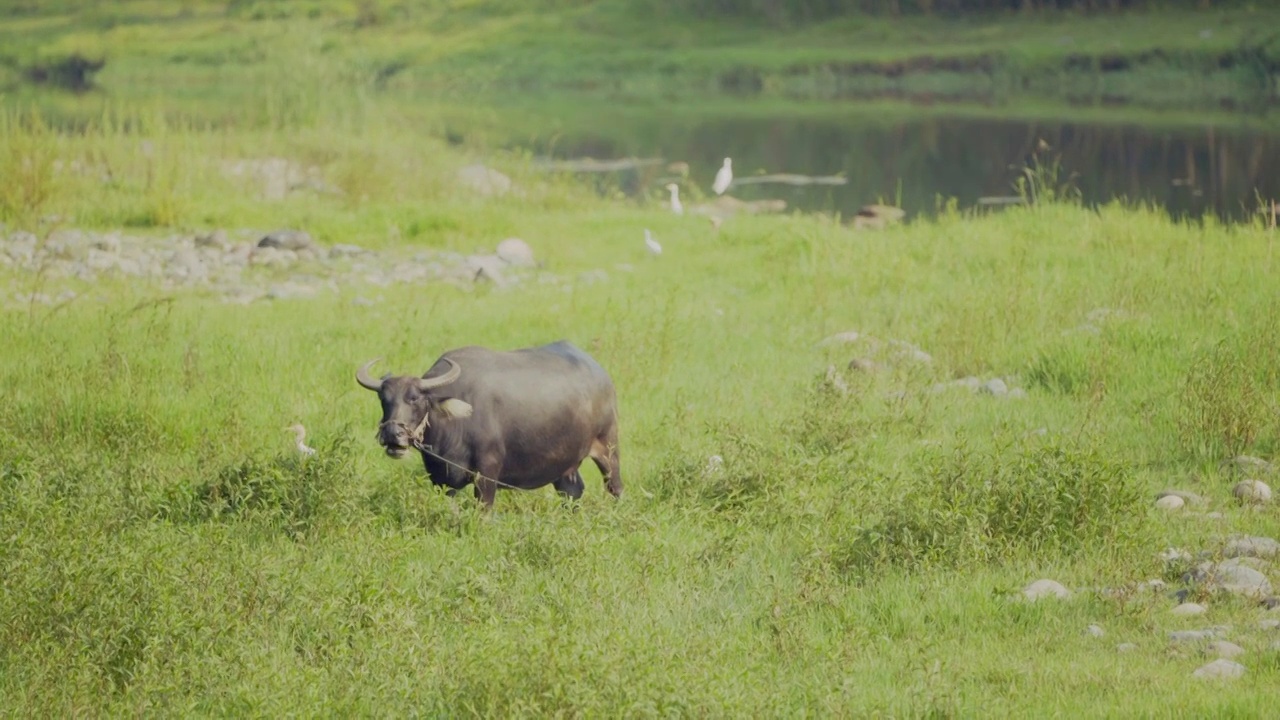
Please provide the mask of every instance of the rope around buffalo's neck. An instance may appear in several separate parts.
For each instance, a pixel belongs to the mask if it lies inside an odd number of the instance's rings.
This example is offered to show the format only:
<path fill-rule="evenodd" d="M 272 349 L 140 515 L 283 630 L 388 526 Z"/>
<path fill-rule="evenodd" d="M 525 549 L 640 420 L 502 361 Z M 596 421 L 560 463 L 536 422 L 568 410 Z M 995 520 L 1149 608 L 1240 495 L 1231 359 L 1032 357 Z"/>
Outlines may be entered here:
<path fill-rule="evenodd" d="M 432 450 L 425 442 L 425 430 L 430 426 L 428 412 L 410 435 L 410 441 L 415 449 L 463 472 L 473 476 L 472 483 L 477 479 L 483 479 L 493 483 L 498 486 L 510 489 L 521 489 L 521 488 L 484 475 L 477 470 L 471 469 L 447 459 Z"/>

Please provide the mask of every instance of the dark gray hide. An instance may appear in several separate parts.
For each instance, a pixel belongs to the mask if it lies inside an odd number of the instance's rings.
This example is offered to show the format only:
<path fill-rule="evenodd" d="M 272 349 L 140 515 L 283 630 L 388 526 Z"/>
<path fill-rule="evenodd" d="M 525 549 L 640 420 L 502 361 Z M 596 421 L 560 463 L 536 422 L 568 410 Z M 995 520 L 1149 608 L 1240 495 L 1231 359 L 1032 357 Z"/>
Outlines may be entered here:
<path fill-rule="evenodd" d="M 357 382 L 378 393 L 383 413 L 377 437 L 389 456 L 400 458 L 414 445 L 414 431 L 422 427 L 421 451 L 425 468 L 433 484 L 447 486 L 452 493 L 475 481 L 475 494 L 487 508 L 491 506 L 497 486 L 532 490 L 550 484 L 568 497 L 579 498 L 584 490 L 578 466 L 589 456 L 597 465 L 612 496 L 622 495 L 619 461 L 616 393 L 609 375 L 594 359 L 570 343 L 564 342 L 506 352 L 471 346 L 445 352 L 422 378 L 387 375 L 375 380 L 368 375 L 372 360 L 357 371 Z"/>

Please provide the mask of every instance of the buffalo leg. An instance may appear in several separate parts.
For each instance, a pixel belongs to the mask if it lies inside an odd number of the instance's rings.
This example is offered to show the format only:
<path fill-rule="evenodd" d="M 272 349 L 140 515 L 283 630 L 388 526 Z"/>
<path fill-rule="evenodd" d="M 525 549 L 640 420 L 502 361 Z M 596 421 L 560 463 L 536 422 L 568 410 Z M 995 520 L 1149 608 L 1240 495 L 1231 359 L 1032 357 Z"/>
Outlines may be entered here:
<path fill-rule="evenodd" d="M 478 474 L 474 477 L 475 493 L 476 498 L 481 502 L 484 510 L 491 510 L 498 486 L 497 480 L 500 476 L 501 470 L 501 463 L 491 458 L 487 458 L 479 463 L 477 470 Z"/>
<path fill-rule="evenodd" d="M 555 481 L 553 485 L 557 492 L 571 500 L 577 500 L 583 495 L 584 489 L 584 482 L 579 471 L 575 469 Z"/>
<path fill-rule="evenodd" d="M 620 497 L 622 493 L 622 482 L 620 474 L 619 457 L 616 428 L 609 431 L 605 436 L 594 441 L 589 455 L 598 468 L 602 475 L 608 492 L 616 497 Z"/>

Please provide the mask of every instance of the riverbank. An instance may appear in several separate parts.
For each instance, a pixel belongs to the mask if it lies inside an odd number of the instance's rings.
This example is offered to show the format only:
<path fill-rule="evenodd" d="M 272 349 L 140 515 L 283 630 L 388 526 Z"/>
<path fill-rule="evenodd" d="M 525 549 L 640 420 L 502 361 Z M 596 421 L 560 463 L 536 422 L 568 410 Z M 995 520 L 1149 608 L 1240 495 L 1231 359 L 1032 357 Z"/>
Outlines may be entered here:
<path fill-rule="evenodd" d="M 116 98 L 227 101 L 275 93 L 285 98 L 343 88 L 402 95 L 461 96 L 573 90 L 633 97 L 699 96 L 708 93 L 819 99 L 877 96 L 944 102 L 997 102 L 1014 98 L 1084 105 L 1131 104 L 1147 108 L 1260 109 L 1274 102 L 1280 47 L 1256 29 L 1280 24 L 1280 10 L 1255 8 L 1196 12 L 999 14 L 953 20 L 929 19 L 846 18 L 785 29 L 691 19 L 678 14 L 638 17 L 622 2 L 553 9 L 488 0 L 454 10 L 324 2 L 304 5 L 188 3 L 173 11 L 142 0 L 61 13 L 56 9 L 0 20 L 0 84 L 12 92 L 24 84 L 72 82 L 78 77 Z M 106 63 L 100 70 L 64 64 L 75 57 Z"/>

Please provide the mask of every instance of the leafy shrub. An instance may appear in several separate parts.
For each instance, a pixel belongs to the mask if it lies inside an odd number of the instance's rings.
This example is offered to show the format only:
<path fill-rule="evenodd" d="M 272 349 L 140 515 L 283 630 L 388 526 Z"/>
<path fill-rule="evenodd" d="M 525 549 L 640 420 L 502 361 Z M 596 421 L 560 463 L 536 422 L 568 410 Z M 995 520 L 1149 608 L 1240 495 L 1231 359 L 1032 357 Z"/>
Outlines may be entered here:
<path fill-rule="evenodd" d="M 1144 488 L 1126 468 L 1090 449 L 1046 446 L 1021 449 L 1010 456 L 999 452 L 977 458 L 962 448 L 949 458 L 926 466 L 911 492 L 903 493 L 881 516 L 853 529 L 848 537 L 839 538 L 830 555 L 839 569 L 853 575 L 889 566 L 911 569 L 936 566 L 953 567 L 990 562 L 1020 553 L 1068 553 L 1103 547 L 1120 548 L 1132 546 L 1144 536 Z"/>
<path fill-rule="evenodd" d="M 789 464 L 784 451 L 741 433 L 728 430 L 723 438 L 723 464 L 714 468 L 700 454 L 683 450 L 672 453 L 655 474 L 655 488 L 663 499 L 681 499 L 704 505 L 718 513 L 736 513 L 748 510 L 774 493 L 790 476 Z"/>
<path fill-rule="evenodd" d="M 1184 378 L 1177 417 L 1178 432 L 1182 445 L 1194 454 L 1212 457 L 1231 456 L 1248 449 L 1272 422 L 1275 414 L 1271 399 L 1280 385 L 1279 372 L 1272 357 L 1273 349 L 1266 334 L 1255 334 L 1242 339 L 1224 340 L 1194 358 Z"/>
<path fill-rule="evenodd" d="M 189 521 L 243 519 L 260 519 L 277 526 L 292 538 L 301 538 L 313 529 L 321 518 L 341 513 L 346 504 L 341 489 L 350 486 L 355 478 L 349 441 L 340 436 L 311 457 L 278 456 L 268 460 L 253 458 L 223 468 L 214 479 L 200 485 L 184 497 L 180 489 L 161 509 L 159 515 Z"/>

